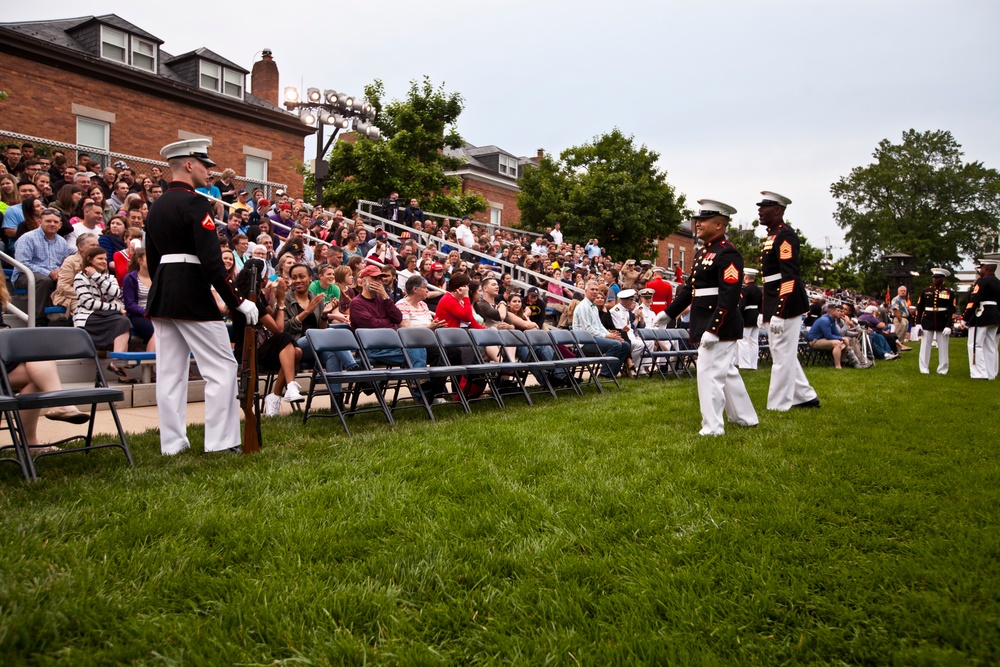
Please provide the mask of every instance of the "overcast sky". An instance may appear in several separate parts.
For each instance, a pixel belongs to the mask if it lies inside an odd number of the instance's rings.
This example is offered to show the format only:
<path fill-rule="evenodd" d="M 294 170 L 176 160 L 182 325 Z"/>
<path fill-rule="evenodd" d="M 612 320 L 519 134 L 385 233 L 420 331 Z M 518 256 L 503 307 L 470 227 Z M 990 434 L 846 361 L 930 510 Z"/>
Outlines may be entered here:
<path fill-rule="evenodd" d="M 828 187 L 853 167 L 868 164 L 879 140 L 900 141 L 903 130 L 951 130 L 967 158 L 1000 169 L 1000 3 L 995 0 L 735 0 L 594 2 L 590 0 L 477 0 L 332 2 L 206 3 L 179 0 L 168 3 L 72 2 L 52 0 L 42 5 L 9 2 L 0 19 L 5 22 L 115 13 L 164 40 L 163 48 L 174 55 L 204 46 L 249 69 L 263 47 L 272 49 L 284 85 L 329 87 L 360 95 L 365 84 L 382 78 L 389 98 L 403 97 L 410 81 L 426 76 L 466 99 L 458 130 L 473 145 L 495 144 L 519 156 L 534 155 L 539 147 L 556 154 L 617 127 L 658 153 L 669 182 L 693 204 L 699 198 L 719 199 L 737 208 L 736 222 L 751 222 L 760 189 L 774 190 L 794 200 L 786 215 L 816 246 L 843 245 Z"/>

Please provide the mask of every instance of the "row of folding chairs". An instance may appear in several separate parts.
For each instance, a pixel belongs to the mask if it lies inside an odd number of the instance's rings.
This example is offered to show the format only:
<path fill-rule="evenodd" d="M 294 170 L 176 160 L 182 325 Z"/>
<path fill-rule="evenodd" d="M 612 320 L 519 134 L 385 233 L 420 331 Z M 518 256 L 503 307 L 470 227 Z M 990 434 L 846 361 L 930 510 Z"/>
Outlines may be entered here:
<path fill-rule="evenodd" d="M 358 329 L 333 327 L 308 330 L 306 334 L 313 358 L 302 422 L 312 417 L 337 417 L 346 433 L 350 435 L 347 417 L 367 412 L 380 412 L 391 426 L 395 424 L 393 414 L 400 409 L 414 408 L 423 411 L 430 420 L 434 420 L 434 407 L 442 403 L 471 412 L 470 404 L 478 400 L 492 401 L 500 408 L 506 407 L 505 397 L 522 397 L 530 406 L 533 393 L 546 393 L 556 398 L 560 389 L 583 395 L 583 387 L 592 385 L 603 394 L 602 379 L 620 386 L 612 371 L 616 358 L 601 354 L 593 336 L 589 333 L 562 330 L 532 331 L 450 328 Z M 327 373 L 320 360 L 325 353 L 347 353 L 357 360 L 357 368 Z M 419 348 L 426 350 L 428 359 L 437 361 L 421 367 L 414 366 L 410 352 Z M 329 412 L 314 410 L 315 398 L 328 395 L 331 408 Z M 360 400 L 364 394 L 375 396 L 374 404 L 361 405 Z M 440 394 L 445 382 L 451 382 L 451 392 Z M 532 376 L 538 381 L 536 386 L 527 382 Z M 409 398 L 402 396 L 402 389 L 408 389 Z"/>
<path fill-rule="evenodd" d="M 11 438 L 11 445 L 0 446 L 0 450 L 12 451 L 15 456 L 0 456 L 0 460 L 17 464 L 26 480 L 38 479 L 36 461 L 46 457 L 79 452 L 89 453 L 102 448 L 117 448 L 123 450 L 129 466 L 133 466 L 133 460 L 115 404 L 125 399 L 122 390 L 109 387 L 99 361 L 97 351 L 89 334 L 83 329 L 68 327 L 52 328 L 12 329 L 0 330 L 0 413 Z M 9 376 L 20 364 L 64 360 L 92 360 L 96 369 L 94 387 L 23 394 L 15 393 Z M 27 441 L 19 410 L 44 410 L 68 406 L 90 406 L 87 433 L 48 444 L 58 446 L 60 450 L 32 455 Z M 94 442 L 94 430 L 97 407 L 105 403 L 109 405 L 117 428 L 118 440 L 106 443 Z M 62 447 L 70 443 L 81 443 L 75 447 Z"/>
<path fill-rule="evenodd" d="M 665 380 L 664 368 L 668 369 L 679 379 L 684 371 L 689 377 L 693 377 L 691 370 L 695 363 L 698 352 L 697 348 L 691 345 L 689 331 L 685 329 L 644 328 L 635 330 L 645 344 L 639 361 L 638 368 L 642 368 L 647 361 L 651 363 L 652 367 Z"/>

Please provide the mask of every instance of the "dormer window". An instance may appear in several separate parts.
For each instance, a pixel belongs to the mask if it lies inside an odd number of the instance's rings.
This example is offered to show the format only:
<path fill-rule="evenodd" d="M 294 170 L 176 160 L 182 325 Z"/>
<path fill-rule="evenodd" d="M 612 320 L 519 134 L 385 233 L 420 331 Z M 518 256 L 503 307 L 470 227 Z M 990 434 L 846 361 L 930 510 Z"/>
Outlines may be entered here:
<path fill-rule="evenodd" d="M 228 96 L 243 99 L 244 74 L 240 72 L 206 60 L 200 60 L 199 84 L 201 88 L 215 92 L 219 92 Z"/>
<path fill-rule="evenodd" d="M 156 60 L 157 48 L 155 43 L 135 36 L 125 32 L 101 25 L 101 57 L 110 60 L 150 72 L 156 72 Z"/>
<path fill-rule="evenodd" d="M 503 155 L 499 155 L 499 165 L 498 170 L 500 174 L 506 175 L 516 179 L 517 176 L 517 169 L 518 163 L 517 159 Z"/>

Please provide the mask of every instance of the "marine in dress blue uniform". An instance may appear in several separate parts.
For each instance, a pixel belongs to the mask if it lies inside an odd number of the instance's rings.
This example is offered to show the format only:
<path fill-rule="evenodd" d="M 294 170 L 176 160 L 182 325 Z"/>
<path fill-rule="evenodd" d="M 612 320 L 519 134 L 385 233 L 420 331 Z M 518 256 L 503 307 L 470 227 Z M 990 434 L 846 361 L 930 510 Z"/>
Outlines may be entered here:
<path fill-rule="evenodd" d="M 743 336 L 737 345 L 737 364 L 742 369 L 756 370 L 758 366 L 759 350 L 759 330 L 758 321 L 761 315 L 762 297 L 761 288 L 754 282 L 759 272 L 757 269 L 744 268 L 744 283 L 742 288 L 739 308 L 743 321 Z"/>
<path fill-rule="evenodd" d="M 798 359 L 798 345 L 801 328 L 801 316 L 808 310 L 809 302 L 800 273 L 800 242 L 796 232 L 783 221 L 784 210 L 792 200 L 774 192 L 762 191 L 763 199 L 757 203 L 760 222 L 766 226 L 768 235 L 763 241 L 760 261 L 763 278 L 763 321 L 769 330 L 769 348 L 773 363 L 767 405 L 769 410 L 786 411 L 793 407 L 819 407 L 819 398 L 809 383 Z"/>
<path fill-rule="evenodd" d="M 924 289 L 918 296 L 915 319 L 921 325 L 921 342 L 919 358 L 919 369 L 922 374 L 929 374 L 930 361 L 933 344 L 936 340 L 938 351 L 938 361 L 937 374 L 946 375 L 949 369 L 949 343 L 953 318 L 957 310 L 956 293 L 945 286 L 945 278 L 951 275 L 948 270 L 941 268 L 932 268 L 932 285 Z"/>
<path fill-rule="evenodd" d="M 969 328 L 968 337 L 968 348 L 971 378 L 992 380 L 996 378 L 998 371 L 998 325 L 1000 325 L 1000 310 L 997 305 L 1000 300 L 1000 280 L 996 278 L 997 260 L 980 260 L 978 268 L 979 277 L 971 289 L 964 312 L 963 319 Z"/>
<path fill-rule="evenodd" d="M 759 421 L 733 359 L 737 341 L 743 337 L 743 322 L 739 309 L 743 276 L 743 257 L 724 234 L 735 209 L 719 201 L 703 199 L 698 201 L 700 209 L 693 219 L 696 235 L 705 243 L 695 255 L 690 275 L 666 311 L 668 317 L 674 319 L 690 306 L 690 337 L 692 342 L 700 343 L 697 365 L 697 379 L 702 425 L 699 435 L 724 435 L 723 411 L 731 422 L 744 426 L 755 426 Z"/>
<path fill-rule="evenodd" d="M 219 309 L 211 292 L 212 286 L 231 310 L 243 312 L 256 321 L 257 309 L 238 295 L 229 281 L 223 264 L 210 201 L 194 192 L 196 187 L 205 187 L 209 168 L 216 165 L 207 157 L 208 139 L 177 141 L 164 147 L 160 153 L 168 162 L 175 179 L 151 209 L 145 224 L 147 259 L 152 282 L 147 301 L 147 312 L 153 323 L 156 339 L 157 375 L 156 393 L 160 425 L 161 454 L 174 455 L 191 448 L 186 432 L 186 419 L 189 355 L 193 353 L 205 382 L 205 452 L 239 451 L 240 435 L 237 396 L 237 365 Z"/>

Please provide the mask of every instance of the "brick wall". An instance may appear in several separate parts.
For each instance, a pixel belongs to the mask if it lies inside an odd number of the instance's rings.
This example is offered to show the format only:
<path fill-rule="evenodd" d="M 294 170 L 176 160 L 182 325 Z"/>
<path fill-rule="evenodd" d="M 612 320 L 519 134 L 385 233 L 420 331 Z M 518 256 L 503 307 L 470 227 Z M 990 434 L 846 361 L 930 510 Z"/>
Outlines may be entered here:
<path fill-rule="evenodd" d="M 302 192 L 303 178 L 294 171 L 294 165 L 303 158 L 303 140 L 301 135 L 255 124 L 251 122 L 139 92 L 115 84 L 71 74 L 53 67 L 5 53 L 0 53 L 0 71 L 4 72 L 3 87 L 11 96 L 0 104 L 0 126 L 9 131 L 76 144 L 76 119 L 71 106 L 77 104 L 116 114 L 115 122 L 110 127 L 110 151 L 158 160 L 161 146 L 179 139 L 178 130 L 212 137 L 213 143 L 210 154 L 221 170 L 230 166 L 241 176 L 245 174 L 246 164 L 245 146 L 272 152 L 268 172 L 269 181 L 288 183 L 290 193 L 297 196 Z"/>
<path fill-rule="evenodd" d="M 658 245 L 658 256 L 654 263 L 673 271 L 673 266 L 669 261 L 671 245 L 673 248 L 673 260 L 674 264 L 680 263 L 681 257 L 681 249 L 684 248 L 684 262 L 682 268 L 683 273 L 689 273 L 691 267 L 694 254 L 694 237 L 689 234 L 679 233 L 675 233 L 664 239 L 659 240 Z"/>
<path fill-rule="evenodd" d="M 462 193 L 478 193 L 490 202 L 502 204 L 501 225 L 518 227 L 520 220 L 520 212 L 517 206 L 517 191 L 506 188 L 498 184 L 478 180 L 466 174 L 462 176 L 463 182 Z M 485 222 L 490 222 L 490 210 L 473 215 L 474 220 Z"/>

